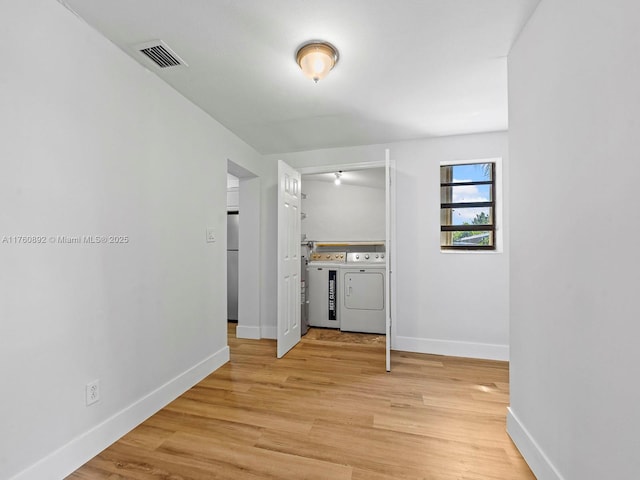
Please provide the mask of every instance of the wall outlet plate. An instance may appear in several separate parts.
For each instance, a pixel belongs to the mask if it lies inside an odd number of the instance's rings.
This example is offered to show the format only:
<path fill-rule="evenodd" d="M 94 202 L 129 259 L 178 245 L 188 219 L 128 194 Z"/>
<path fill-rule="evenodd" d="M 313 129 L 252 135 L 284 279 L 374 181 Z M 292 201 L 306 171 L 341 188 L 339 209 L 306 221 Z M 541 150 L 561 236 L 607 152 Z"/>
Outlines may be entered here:
<path fill-rule="evenodd" d="M 210 228 L 206 230 L 206 239 L 207 243 L 212 243 L 216 242 L 216 239 L 215 230 Z"/>
<path fill-rule="evenodd" d="M 86 405 L 89 406 L 94 404 L 100 400 L 100 385 L 99 380 L 94 380 L 94 381 L 87 383 L 85 391 L 86 397 Z"/>

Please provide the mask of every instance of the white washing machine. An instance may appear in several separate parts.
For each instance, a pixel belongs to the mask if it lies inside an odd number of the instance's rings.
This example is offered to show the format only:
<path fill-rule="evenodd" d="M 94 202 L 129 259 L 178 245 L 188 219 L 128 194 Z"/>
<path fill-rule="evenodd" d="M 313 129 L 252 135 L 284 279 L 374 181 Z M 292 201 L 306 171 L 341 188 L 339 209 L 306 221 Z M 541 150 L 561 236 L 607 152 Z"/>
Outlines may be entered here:
<path fill-rule="evenodd" d="M 321 253 L 312 253 L 308 261 L 306 283 L 308 307 L 308 325 L 312 327 L 340 328 L 339 299 L 340 267 L 344 265 L 346 260 L 347 252 L 323 252 Z"/>
<path fill-rule="evenodd" d="M 385 254 L 379 252 L 347 253 L 347 262 L 341 267 L 340 282 L 340 306 L 339 310 L 341 331 L 386 334 L 386 308 L 385 301 L 386 269 Z"/>

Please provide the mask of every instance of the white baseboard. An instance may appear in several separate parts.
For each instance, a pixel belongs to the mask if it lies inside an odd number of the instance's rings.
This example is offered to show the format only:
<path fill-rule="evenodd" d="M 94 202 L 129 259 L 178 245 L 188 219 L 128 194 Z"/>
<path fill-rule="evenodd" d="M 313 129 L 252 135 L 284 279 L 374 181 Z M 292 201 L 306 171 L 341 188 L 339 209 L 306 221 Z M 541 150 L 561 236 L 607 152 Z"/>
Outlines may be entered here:
<path fill-rule="evenodd" d="M 505 361 L 509 360 L 509 345 L 490 344 L 456 341 L 450 341 L 412 337 L 396 336 L 392 344 L 393 350 L 442 355 L 462 357 Z"/>
<path fill-rule="evenodd" d="M 262 326 L 261 329 L 261 336 L 262 338 L 271 339 L 277 339 L 277 327 L 273 326 Z"/>
<path fill-rule="evenodd" d="M 236 329 L 236 337 L 244 339 L 261 339 L 261 331 L 260 327 L 256 326 L 244 326 L 238 325 Z"/>
<path fill-rule="evenodd" d="M 215 353 L 122 410 L 103 422 L 56 450 L 26 469 L 14 476 L 9 480 L 39 480 L 48 479 L 55 480 L 64 478 L 148 418 L 210 374 L 229 361 L 229 347 L 225 346 Z"/>
<path fill-rule="evenodd" d="M 564 478 L 557 470 L 532 437 L 528 431 L 509 407 L 507 415 L 507 432 L 538 480 L 564 480 Z"/>

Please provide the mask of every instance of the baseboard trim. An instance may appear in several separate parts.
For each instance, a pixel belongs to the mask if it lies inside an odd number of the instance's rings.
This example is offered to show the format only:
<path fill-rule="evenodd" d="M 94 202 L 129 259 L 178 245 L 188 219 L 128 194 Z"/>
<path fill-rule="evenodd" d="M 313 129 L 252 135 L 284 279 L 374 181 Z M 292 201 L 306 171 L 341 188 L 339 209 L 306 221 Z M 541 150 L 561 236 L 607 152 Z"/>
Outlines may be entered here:
<path fill-rule="evenodd" d="M 511 407 L 508 407 L 507 420 L 507 432 L 536 477 L 541 480 L 564 480 L 564 478 L 554 466 L 512 410 Z"/>
<path fill-rule="evenodd" d="M 236 337 L 244 339 L 261 339 L 261 331 L 260 327 L 256 326 L 244 326 L 238 325 L 236 329 Z"/>
<path fill-rule="evenodd" d="M 461 357 L 483 359 L 509 361 L 509 345 L 475 343 L 471 342 L 453 341 L 400 336 L 396 336 L 392 348 L 394 350 Z"/>
<path fill-rule="evenodd" d="M 229 347 L 225 346 L 221 349 L 194 366 L 169 381 L 114 415 L 45 457 L 26 469 L 14 476 L 9 480 L 35 480 L 64 478 L 148 418 L 210 374 L 229 361 Z"/>
<path fill-rule="evenodd" d="M 261 329 L 261 336 L 262 338 L 271 339 L 277 339 L 277 327 L 273 326 L 262 326 Z"/>

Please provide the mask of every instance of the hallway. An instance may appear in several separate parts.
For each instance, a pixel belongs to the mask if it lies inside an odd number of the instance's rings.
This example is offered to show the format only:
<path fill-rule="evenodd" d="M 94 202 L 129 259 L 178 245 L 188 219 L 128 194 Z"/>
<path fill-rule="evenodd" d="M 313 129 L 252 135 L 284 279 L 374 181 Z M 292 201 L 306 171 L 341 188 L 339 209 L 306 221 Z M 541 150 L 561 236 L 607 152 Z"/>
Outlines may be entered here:
<path fill-rule="evenodd" d="M 534 479 L 532 474 L 504 431 L 508 400 L 508 367 L 507 363 L 398 352 L 392 352 L 393 370 L 389 375 L 384 371 L 384 335 L 342 334 L 333 330 L 312 329 L 284 359 L 276 360 L 273 340 L 243 340 L 235 338 L 235 324 L 228 324 L 232 360 L 75 472 L 69 479 L 292 479 L 361 480 L 422 479 L 439 480 Z"/>

